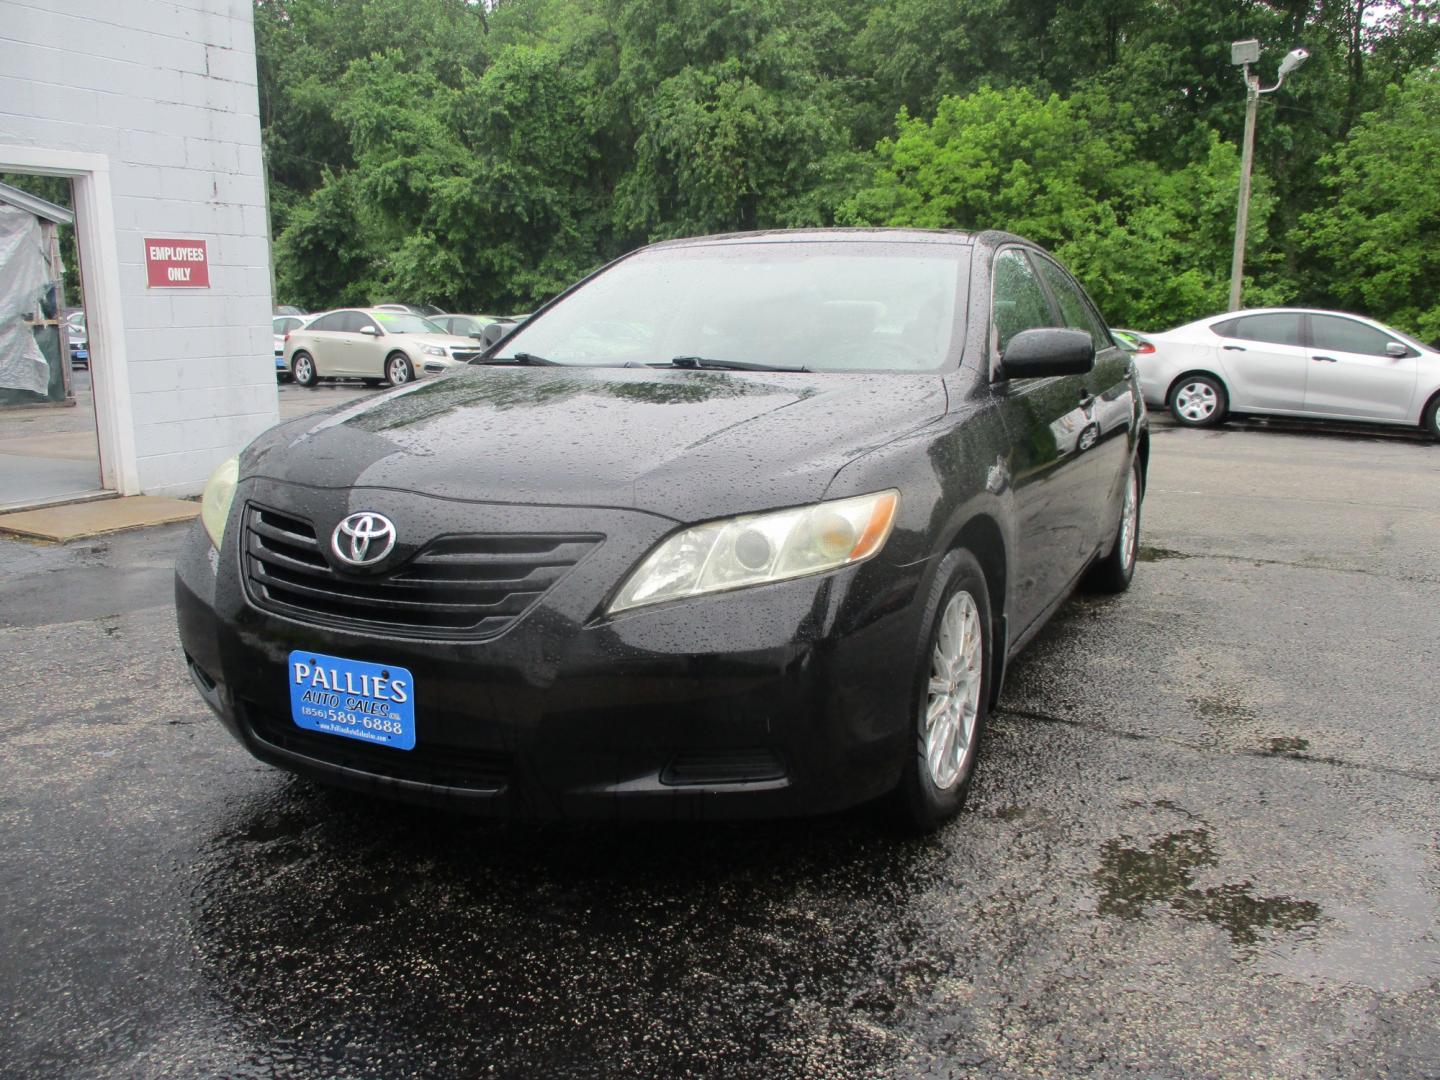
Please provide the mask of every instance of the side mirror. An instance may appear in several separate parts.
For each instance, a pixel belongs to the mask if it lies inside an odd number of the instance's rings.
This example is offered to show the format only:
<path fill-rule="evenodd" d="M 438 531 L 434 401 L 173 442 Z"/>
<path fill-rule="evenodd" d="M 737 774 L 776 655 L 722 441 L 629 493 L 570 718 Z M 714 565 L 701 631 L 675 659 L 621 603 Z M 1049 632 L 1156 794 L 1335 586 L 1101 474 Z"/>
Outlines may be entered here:
<path fill-rule="evenodd" d="M 472 339 L 483 342 L 484 338 L 484 329 L 471 332 L 468 336 Z"/>
<path fill-rule="evenodd" d="M 485 326 L 478 336 L 483 345 L 487 348 L 497 343 L 505 336 L 509 328 L 503 324 L 497 322 Z"/>
<path fill-rule="evenodd" d="M 1409 355 L 1409 349 L 1404 345 L 1398 342 L 1390 341 L 1386 346 L 1386 353 L 1389 357 L 1396 358 L 1403 358 Z"/>
<path fill-rule="evenodd" d="M 360 333 L 374 337 L 378 337 L 380 333 L 379 329 L 372 325 L 367 325 L 360 328 Z"/>
<path fill-rule="evenodd" d="M 1095 351 L 1090 335 L 1082 330 L 1054 328 L 1043 328 L 1020 331 L 1010 341 L 1001 357 L 1000 374 L 1001 379 L 1013 379 L 1085 374 L 1093 370 Z"/>

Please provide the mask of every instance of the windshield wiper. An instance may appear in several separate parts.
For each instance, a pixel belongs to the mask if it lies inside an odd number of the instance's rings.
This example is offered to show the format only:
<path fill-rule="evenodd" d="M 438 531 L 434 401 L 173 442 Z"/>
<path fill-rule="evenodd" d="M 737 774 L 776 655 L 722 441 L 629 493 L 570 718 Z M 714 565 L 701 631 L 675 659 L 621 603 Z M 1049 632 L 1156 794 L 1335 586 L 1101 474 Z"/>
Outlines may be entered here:
<path fill-rule="evenodd" d="M 520 352 L 511 357 L 495 358 L 484 360 L 475 360 L 471 363 L 486 365 L 501 365 L 512 364 L 520 366 L 567 366 L 560 362 L 552 360 L 527 352 Z"/>
<path fill-rule="evenodd" d="M 802 366 L 785 366 L 722 360 L 696 356 L 678 356 L 667 362 L 649 365 L 653 367 L 669 367 L 694 370 L 702 369 L 777 372 L 809 373 L 810 369 Z"/>

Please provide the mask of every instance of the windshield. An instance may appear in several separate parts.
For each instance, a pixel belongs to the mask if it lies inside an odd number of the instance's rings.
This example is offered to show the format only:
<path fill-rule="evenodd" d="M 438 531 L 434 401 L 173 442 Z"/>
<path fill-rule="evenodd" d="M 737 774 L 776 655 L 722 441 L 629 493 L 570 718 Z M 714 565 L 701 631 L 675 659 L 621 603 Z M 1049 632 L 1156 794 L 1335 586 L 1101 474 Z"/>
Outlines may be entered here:
<path fill-rule="evenodd" d="M 681 357 L 687 367 L 699 359 L 721 365 L 766 365 L 815 371 L 936 370 L 944 364 L 956 334 L 956 306 L 969 251 L 953 245 L 851 241 L 777 242 L 755 241 L 647 251 L 625 260 L 571 294 L 540 318 L 515 330 L 493 360 L 536 358 L 567 365 L 669 364 Z"/>
<path fill-rule="evenodd" d="M 439 326 L 427 319 L 413 314 L 382 311 L 373 311 L 372 315 L 387 333 L 403 334 L 414 333 L 445 334 Z"/>

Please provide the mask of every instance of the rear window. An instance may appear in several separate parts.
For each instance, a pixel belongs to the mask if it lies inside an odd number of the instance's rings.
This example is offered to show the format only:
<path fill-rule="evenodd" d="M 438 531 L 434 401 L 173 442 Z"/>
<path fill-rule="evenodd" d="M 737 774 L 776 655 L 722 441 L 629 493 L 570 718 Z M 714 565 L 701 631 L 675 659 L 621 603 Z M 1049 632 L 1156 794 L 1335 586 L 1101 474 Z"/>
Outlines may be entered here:
<path fill-rule="evenodd" d="M 1301 315 L 1297 313 L 1271 313 L 1240 317 L 1211 325 L 1211 331 L 1222 337 L 1267 343 L 1299 346 L 1303 344 L 1301 334 Z"/>

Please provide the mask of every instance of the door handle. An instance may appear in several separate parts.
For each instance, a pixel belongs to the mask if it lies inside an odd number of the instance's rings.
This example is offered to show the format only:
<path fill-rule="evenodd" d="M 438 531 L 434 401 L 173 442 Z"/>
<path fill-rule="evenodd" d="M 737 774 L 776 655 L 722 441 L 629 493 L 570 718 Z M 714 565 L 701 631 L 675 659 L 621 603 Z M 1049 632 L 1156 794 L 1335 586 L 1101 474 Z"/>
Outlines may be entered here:
<path fill-rule="evenodd" d="M 1222 347 L 1226 351 L 1247 351 L 1244 347 L 1236 345 L 1226 345 Z"/>
<path fill-rule="evenodd" d="M 1321 362 L 1338 363 L 1337 359 L 1333 357 L 1322 355 L 1316 355 L 1312 357 L 1313 361 Z"/>

